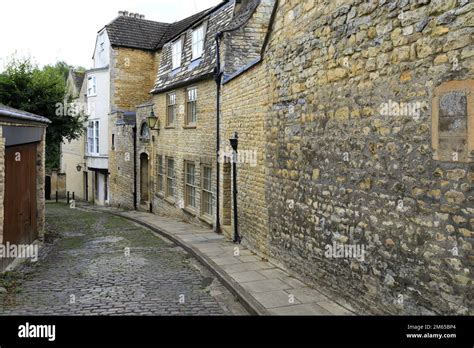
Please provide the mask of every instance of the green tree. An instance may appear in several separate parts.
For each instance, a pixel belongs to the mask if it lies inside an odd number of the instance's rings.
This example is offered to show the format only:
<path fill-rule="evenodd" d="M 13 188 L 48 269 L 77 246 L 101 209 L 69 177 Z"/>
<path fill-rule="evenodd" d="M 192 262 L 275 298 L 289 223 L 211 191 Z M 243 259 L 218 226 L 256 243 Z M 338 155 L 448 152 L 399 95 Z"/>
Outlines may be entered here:
<path fill-rule="evenodd" d="M 65 113 L 57 113 L 57 105 L 64 103 L 64 99 L 66 88 L 66 81 L 70 67 L 64 62 L 58 62 L 54 65 L 47 65 L 41 69 L 28 58 L 17 59 L 14 55 L 6 65 L 4 71 L 0 73 L 0 103 L 46 117 L 52 122 L 47 129 L 46 136 L 46 168 L 51 169 L 59 167 L 60 151 L 60 144 L 64 139 L 71 140 L 78 139 L 83 133 L 84 116 Z"/>

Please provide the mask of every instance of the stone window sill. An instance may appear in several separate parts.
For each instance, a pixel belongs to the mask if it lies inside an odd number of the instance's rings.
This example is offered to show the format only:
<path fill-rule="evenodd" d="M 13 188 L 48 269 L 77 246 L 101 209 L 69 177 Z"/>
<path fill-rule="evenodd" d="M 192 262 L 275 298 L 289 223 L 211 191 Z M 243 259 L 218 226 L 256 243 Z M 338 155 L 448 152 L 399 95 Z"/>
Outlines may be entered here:
<path fill-rule="evenodd" d="M 190 207 L 184 207 L 186 208 L 182 208 L 182 209 L 184 212 L 193 216 L 196 217 L 197 215 L 196 210 L 195 212 L 194 208 Z"/>
<path fill-rule="evenodd" d="M 183 129 L 195 129 L 198 127 L 194 124 L 189 124 L 191 125 L 185 125 L 184 124 Z"/>
<path fill-rule="evenodd" d="M 176 203 L 176 201 L 174 197 L 164 197 L 164 200 L 168 203 L 172 205 L 175 205 Z"/>
<path fill-rule="evenodd" d="M 201 215 L 199 218 L 201 221 L 211 226 L 211 228 L 214 224 L 214 223 L 211 216 L 205 215 Z"/>

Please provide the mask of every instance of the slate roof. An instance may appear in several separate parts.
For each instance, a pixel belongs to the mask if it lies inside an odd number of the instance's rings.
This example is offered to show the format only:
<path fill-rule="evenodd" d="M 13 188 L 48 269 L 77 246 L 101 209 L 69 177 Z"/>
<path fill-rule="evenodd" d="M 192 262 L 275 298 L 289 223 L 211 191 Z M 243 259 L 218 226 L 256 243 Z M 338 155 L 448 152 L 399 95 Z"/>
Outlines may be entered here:
<path fill-rule="evenodd" d="M 227 27 L 233 18 L 234 1 L 223 1 L 218 5 L 210 9 L 197 14 L 173 25 L 176 29 L 167 35 L 168 41 L 162 46 L 162 57 L 158 73 L 152 93 L 159 93 L 173 88 L 180 84 L 185 84 L 197 81 L 199 79 L 211 77 L 213 73 L 216 62 L 216 52 L 215 37 L 217 33 Z M 207 30 L 204 45 L 203 56 L 199 59 L 192 61 L 192 37 L 191 32 L 193 25 L 203 20 L 207 20 Z M 172 71 L 172 40 L 176 39 L 179 35 L 184 38 L 184 43 L 182 53 L 181 68 Z"/>
<path fill-rule="evenodd" d="M 16 119 L 24 121 L 29 121 L 33 122 L 46 123 L 48 124 L 52 122 L 48 119 L 42 116 L 37 115 L 21 110 L 16 109 L 2 104 L 0 104 L 0 116 Z"/>
<path fill-rule="evenodd" d="M 81 72 L 73 70 L 71 70 L 71 74 L 73 79 L 74 84 L 77 90 L 80 91 L 82 87 L 83 82 L 85 77 L 85 72 Z"/>
<path fill-rule="evenodd" d="M 203 18 L 209 13 L 213 11 L 215 7 L 212 7 L 182 20 L 171 24 L 169 26 L 165 36 L 163 38 L 161 45 L 162 46 L 167 42 L 171 40 L 180 34 L 194 24 Z M 223 4 L 216 5 L 216 7 L 220 6 Z"/>

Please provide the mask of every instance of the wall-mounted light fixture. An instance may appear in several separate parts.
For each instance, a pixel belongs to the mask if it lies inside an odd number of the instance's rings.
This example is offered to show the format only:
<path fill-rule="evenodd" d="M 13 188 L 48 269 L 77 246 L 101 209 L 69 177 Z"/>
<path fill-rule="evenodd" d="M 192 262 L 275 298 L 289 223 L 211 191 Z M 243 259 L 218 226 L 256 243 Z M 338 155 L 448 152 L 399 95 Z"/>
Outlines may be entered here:
<path fill-rule="evenodd" d="M 152 109 L 148 118 L 147 116 L 147 124 L 150 130 L 160 130 L 160 125 L 158 117 L 156 117 L 153 109 Z"/>

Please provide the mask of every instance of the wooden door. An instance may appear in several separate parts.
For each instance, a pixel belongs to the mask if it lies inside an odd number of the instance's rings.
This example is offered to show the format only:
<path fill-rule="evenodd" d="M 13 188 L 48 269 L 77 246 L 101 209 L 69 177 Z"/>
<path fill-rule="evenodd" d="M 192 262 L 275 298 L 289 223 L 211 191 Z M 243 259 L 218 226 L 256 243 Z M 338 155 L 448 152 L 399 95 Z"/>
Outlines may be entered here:
<path fill-rule="evenodd" d="M 29 244 L 38 238 L 37 224 L 36 183 L 36 167 L 37 143 L 32 143 L 7 147 L 5 153 L 5 189 L 4 212 L 4 243 L 8 241 L 12 244 Z"/>

